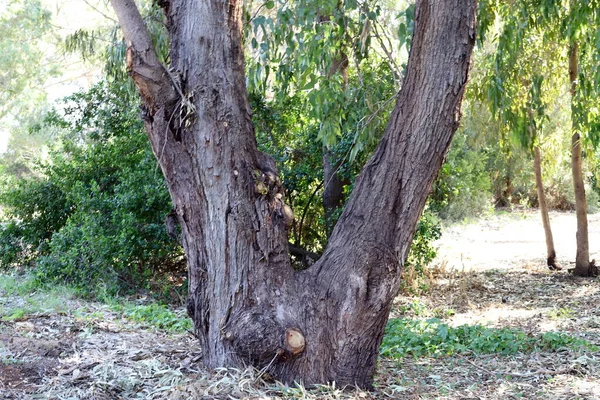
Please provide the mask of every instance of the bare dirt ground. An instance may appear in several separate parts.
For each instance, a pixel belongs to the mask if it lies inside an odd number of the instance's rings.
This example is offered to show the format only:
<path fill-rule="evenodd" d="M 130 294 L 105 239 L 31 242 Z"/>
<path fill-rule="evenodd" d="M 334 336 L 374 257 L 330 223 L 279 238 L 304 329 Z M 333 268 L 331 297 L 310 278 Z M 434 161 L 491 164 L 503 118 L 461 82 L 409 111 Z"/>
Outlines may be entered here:
<path fill-rule="evenodd" d="M 8 296 L 0 290 L 0 399 L 305 399 L 561 399 L 600 399 L 600 351 L 562 348 L 511 355 L 458 353 L 448 357 L 406 357 L 400 360 L 382 359 L 373 391 L 368 392 L 353 388 L 320 387 L 308 389 L 301 386 L 285 387 L 252 370 L 233 370 L 205 371 L 199 363 L 201 352 L 193 335 L 168 333 L 133 323 L 104 305 L 65 297 L 62 311 L 38 311 L 7 319 L 15 308 L 27 303 L 30 296 Z M 491 327 L 510 327 L 519 329 L 534 337 L 542 332 L 559 331 L 600 346 L 600 283 L 597 279 L 575 278 L 564 271 L 550 273 L 544 266 L 545 248 L 536 213 L 523 212 L 496 216 L 476 223 L 448 228 L 440 244 L 442 255 L 429 291 L 418 297 L 399 296 L 391 316 L 423 319 L 437 317 L 452 326 L 482 324 Z M 573 215 L 552 213 L 560 260 L 566 265 L 567 255 L 574 259 L 574 240 Z M 594 254 L 598 255 L 600 217 L 590 215 L 591 246 Z"/>
<path fill-rule="evenodd" d="M 444 229 L 442 237 L 438 243 L 438 262 L 446 263 L 448 269 L 462 270 L 503 269 L 512 267 L 539 266 L 544 267 L 546 260 L 546 251 L 545 238 L 540 215 L 537 210 L 526 209 L 513 211 L 501 211 L 474 223 L 466 224 L 457 224 Z M 576 219 L 573 212 L 550 211 L 550 216 L 555 246 L 559 262 L 565 266 L 572 267 L 576 253 Z M 591 259 L 600 260 L 600 213 L 588 214 L 588 228 Z"/>

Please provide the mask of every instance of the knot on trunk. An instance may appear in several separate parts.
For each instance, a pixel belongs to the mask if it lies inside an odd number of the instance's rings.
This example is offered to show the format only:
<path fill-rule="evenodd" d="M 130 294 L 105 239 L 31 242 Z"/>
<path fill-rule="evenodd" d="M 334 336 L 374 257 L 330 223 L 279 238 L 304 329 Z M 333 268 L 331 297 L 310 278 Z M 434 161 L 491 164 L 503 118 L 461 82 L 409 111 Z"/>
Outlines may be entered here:
<path fill-rule="evenodd" d="M 270 364 L 279 357 L 287 358 L 302 353 L 305 347 L 305 337 L 298 328 L 284 328 L 282 324 L 269 315 L 271 313 L 263 312 L 247 312 L 231 319 L 229 325 L 224 331 L 224 338 L 229 341 L 237 354 L 242 358 L 250 360 L 253 365 L 260 368 Z"/>

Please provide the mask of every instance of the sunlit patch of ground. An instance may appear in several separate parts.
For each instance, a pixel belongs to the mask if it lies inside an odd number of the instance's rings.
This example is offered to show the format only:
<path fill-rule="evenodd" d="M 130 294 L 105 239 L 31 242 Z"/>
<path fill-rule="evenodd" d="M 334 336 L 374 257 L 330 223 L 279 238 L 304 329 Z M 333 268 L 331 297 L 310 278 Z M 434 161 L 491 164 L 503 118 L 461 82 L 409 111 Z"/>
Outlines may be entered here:
<path fill-rule="evenodd" d="M 444 262 L 449 270 L 454 269 L 460 271 L 464 269 L 469 270 L 501 269 L 509 267 L 544 266 L 546 256 L 545 237 L 538 210 L 525 210 L 498 212 L 474 223 L 453 225 L 444 229 L 442 237 L 438 242 L 438 262 Z M 559 261 L 567 266 L 574 260 L 576 252 L 576 218 L 573 212 L 550 211 L 550 217 L 554 240 Z M 600 260 L 600 213 L 588 214 L 588 226 L 591 258 Z"/>

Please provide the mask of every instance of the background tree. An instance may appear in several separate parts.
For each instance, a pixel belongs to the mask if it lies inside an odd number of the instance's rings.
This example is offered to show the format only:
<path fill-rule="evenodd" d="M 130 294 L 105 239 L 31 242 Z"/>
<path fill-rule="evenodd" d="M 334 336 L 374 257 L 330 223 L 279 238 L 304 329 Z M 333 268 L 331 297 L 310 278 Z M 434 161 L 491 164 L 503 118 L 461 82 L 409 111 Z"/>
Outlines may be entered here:
<path fill-rule="evenodd" d="M 561 59 L 560 48 L 543 46 L 543 32 L 532 30 L 524 41 L 525 45 L 515 48 L 512 34 L 518 29 L 519 19 L 509 16 L 503 27 L 503 31 L 498 40 L 496 52 L 483 80 L 482 86 L 476 89 L 480 92 L 479 96 L 488 104 L 495 118 L 502 122 L 504 129 L 499 133 L 507 137 L 509 141 L 533 154 L 533 167 L 537 192 L 537 201 L 541 216 L 545 234 L 547 253 L 547 265 L 552 270 L 559 270 L 563 268 L 557 260 L 542 176 L 542 160 L 540 148 L 544 123 L 550 118 L 546 112 L 549 102 L 557 100 L 561 86 L 565 87 L 564 77 L 553 75 L 553 71 L 557 68 L 556 61 Z"/>
<path fill-rule="evenodd" d="M 583 137 L 595 146 L 598 142 L 599 114 L 591 99 L 596 97 L 599 87 L 597 60 L 592 54 L 597 54 L 597 34 L 600 29 L 598 23 L 598 4 L 594 1 L 575 2 L 547 0 L 524 0 L 508 5 L 492 1 L 483 3 L 484 7 L 489 7 L 490 14 L 500 16 L 505 20 L 504 33 L 501 37 L 498 56 L 515 60 L 529 43 L 532 34 L 540 33 L 544 48 L 554 48 L 558 42 L 563 46 L 563 71 L 567 71 L 571 88 L 572 152 L 572 168 L 577 220 L 577 252 L 574 273 L 581 276 L 595 275 L 598 269 L 589 260 L 589 247 L 587 229 L 587 212 L 581 156 L 582 152 L 581 143 Z M 546 75 L 561 73 L 556 70 L 549 69 L 543 72 L 538 70 L 542 79 L 547 79 Z M 522 121 L 531 119 L 531 115 L 527 113 L 518 118 Z M 582 69 L 579 52 L 586 54 Z"/>
<path fill-rule="evenodd" d="M 403 87 L 386 131 L 371 161 L 366 165 L 319 261 L 307 270 L 296 272 L 290 266 L 287 248 L 286 219 L 280 180 L 271 157 L 258 151 L 246 93 L 242 41 L 242 4 L 217 0 L 206 2 L 162 1 L 171 40 L 170 65 L 176 76 L 164 67 L 157 56 L 139 12 L 132 0 L 116 0 L 112 2 L 128 42 L 128 67 L 145 104 L 145 127 L 166 179 L 183 231 L 183 244 L 188 258 L 190 295 L 189 309 L 209 367 L 249 363 L 267 369 L 275 376 L 286 381 L 322 382 L 331 381 L 369 386 L 375 368 L 377 354 L 391 303 L 399 288 L 401 269 L 433 179 L 439 170 L 456 127 L 474 40 L 475 2 L 418 2 L 415 12 L 415 32 Z M 341 277 L 348 284 L 335 286 Z"/>

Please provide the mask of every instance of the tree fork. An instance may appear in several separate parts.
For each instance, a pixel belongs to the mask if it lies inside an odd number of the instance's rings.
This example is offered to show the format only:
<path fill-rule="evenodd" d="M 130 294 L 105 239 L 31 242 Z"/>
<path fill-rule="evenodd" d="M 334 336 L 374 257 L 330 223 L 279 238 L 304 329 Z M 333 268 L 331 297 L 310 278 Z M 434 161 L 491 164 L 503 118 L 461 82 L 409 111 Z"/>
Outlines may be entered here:
<path fill-rule="evenodd" d="M 203 362 L 209 367 L 239 367 L 250 364 L 262 368 L 284 382 L 356 384 L 365 387 L 371 386 L 379 348 L 392 302 L 399 289 L 401 271 L 429 191 L 456 130 L 475 37 L 476 0 L 418 1 L 415 12 L 415 27 L 406 76 L 388 127 L 373 157 L 365 167 L 321 259 L 305 271 L 295 272 L 290 264 L 281 184 L 273 160 L 257 150 L 245 85 L 241 28 L 241 0 L 164 0 L 161 4 L 166 11 L 171 39 L 170 66 L 187 77 L 180 93 L 193 102 L 195 118 L 176 128 L 169 122 L 180 99 L 163 66 L 154 64 L 154 50 L 146 45 L 150 41 L 132 0 L 111 0 L 132 51 L 147 62 L 131 63 L 130 72 L 151 114 L 145 127 L 167 182 L 183 234 L 183 244 L 188 260 L 190 301 L 188 308 L 203 350 Z"/>

